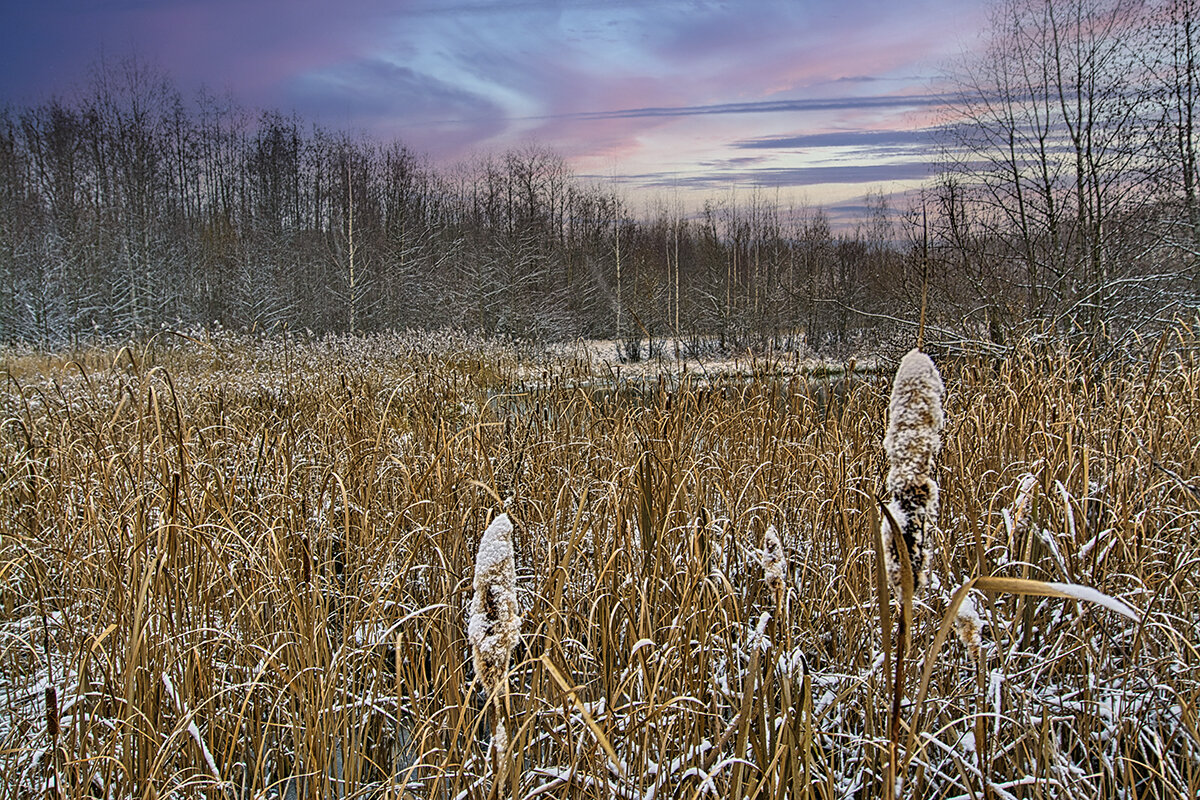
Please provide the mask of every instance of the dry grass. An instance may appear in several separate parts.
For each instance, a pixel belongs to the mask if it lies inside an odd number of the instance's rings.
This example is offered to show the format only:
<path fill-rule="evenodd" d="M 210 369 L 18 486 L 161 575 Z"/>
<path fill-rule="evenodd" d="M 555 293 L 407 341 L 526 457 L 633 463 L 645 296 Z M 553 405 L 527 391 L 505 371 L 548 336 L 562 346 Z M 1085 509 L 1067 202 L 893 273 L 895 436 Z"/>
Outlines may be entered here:
<path fill-rule="evenodd" d="M 0 440 L 0 703 L 0 799 L 41 797 L 51 776 L 64 797 L 488 797 L 881 797 L 888 769 L 891 634 L 880 614 L 872 527 L 886 466 L 881 445 L 890 376 L 807 381 L 764 365 L 761 377 L 695 381 L 685 376 L 614 388 L 583 361 L 527 360 L 509 348 L 459 337 L 443 343 L 406 336 L 288 345 L 219 337 L 203 342 L 161 338 L 137 350 L 7 355 Z M 906 698 L 907 792 L 919 797 L 1200 797 L 1200 485 L 1200 389 L 1192 331 L 1180 327 L 1146 365 L 1099 368 L 1057 353 L 1028 351 L 1002 362 L 940 362 L 948 393 L 940 476 L 942 543 L 934 557 L 935 584 L 917 599 L 907 685 L 929 680 L 919 708 Z M 490 786 L 487 698 L 472 675 L 466 624 L 476 543 L 502 504 L 512 519 L 523 630 L 510 675 L 507 786 Z M 975 593 L 985 628 L 978 661 L 952 636 L 928 666 L 924 661 L 955 586 L 978 574 L 1084 583 L 1125 601 L 1142 615 L 1141 623 L 1075 600 Z M 783 594 L 764 583 L 759 547 L 769 524 L 779 530 L 789 562 Z M 47 719 L 47 688 L 56 690 L 57 720 Z"/>

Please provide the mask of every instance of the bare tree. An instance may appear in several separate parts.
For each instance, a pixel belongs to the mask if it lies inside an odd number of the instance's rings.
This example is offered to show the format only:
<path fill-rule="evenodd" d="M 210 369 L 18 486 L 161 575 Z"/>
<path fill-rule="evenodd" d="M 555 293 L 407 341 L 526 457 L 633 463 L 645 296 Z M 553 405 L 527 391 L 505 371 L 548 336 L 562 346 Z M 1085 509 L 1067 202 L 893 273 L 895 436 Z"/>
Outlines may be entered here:
<path fill-rule="evenodd" d="M 1019 308 L 990 301 L 979 304 L 994 319 L 1040 319 L 1054 322 L 1061 330 L 1104 339 L 1110 327 L 1134 322 L 1125 303 L 1129 289 L 1145 274 L 1143 208 L 1152 200 L 1145 155 L 1144 96 L 1140 89 L 1142 55 L 1133 44 L 1146 19 L 1142 0 L 1005 0 L 995 9 L 988 44 L 953 67 L 949 76 L 958 88 L 943 132 L 944 175 L 938 184 L 941 242 L 961 249 L 957 261 L 979 271 L 976 289 L 993 297 L 1020 298 Z"/>
<path fill-rule="evenodd" d="M 1153 168 L 1158 190 L 1173 208 L 1165 235 L 1172 245 L 1194 254 L 1200 254 L 1200 200 L 1197 187 L 1200 182 L 1199 143 L 1196 138 L 1197 106 L 1200 101 L 1200 3 L 1195 0 L 1167 0 L 1155 7 L 1140 43 L 1147 74 L 1150 116 L 1147 122 L 1149 141 L 1154 160 Z"/>

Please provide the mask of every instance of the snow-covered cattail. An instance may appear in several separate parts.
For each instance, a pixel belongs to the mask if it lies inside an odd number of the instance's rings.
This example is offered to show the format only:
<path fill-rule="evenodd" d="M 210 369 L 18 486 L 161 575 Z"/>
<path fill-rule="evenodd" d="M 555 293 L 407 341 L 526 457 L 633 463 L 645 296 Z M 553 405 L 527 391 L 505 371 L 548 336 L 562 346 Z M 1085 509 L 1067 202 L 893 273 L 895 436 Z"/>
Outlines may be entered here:
<path fill-rule="evenodd" d="M 786 562 L 783 547 L 775 527 L 771 525 L 766 529 L 761 557 L 761 562 L 764 574 L 764 579 L 775 595 L 778 603 L 782 598 L 785 584 L 786 570 Z"/>
<path fill-rule="evenodd" d="M 1006 508 L 1003 512 L 1008 531 L 1008 545 L 1010 552 L 1015 550 L 1030 526 L 1032 515 L 1033 498 L 1037 489 L 1037 475 L 1031 472 L 1023 475 L 1019 481 L 1016 498 L 1011 513 Z"/>
<path fill-rule="evenodd" d="M 496 689 L 507 670 L 512 651 L 518 642 L 521 624 L 515 588 L 516 579 L 512 541 L 512 524 L 506 514 L 501 514 L 486 529 L 478 547 L 474 576 L 474 591 L 468 626 L 468 638 L 471 644 L 475 673 L 489 693 Z"/>
<path fill-rule="evenodd" d="M 509 743 L 505 723 L 501 717 L 496 722 L 492 740 L 492 746 L 494 754 L 494 762 L 496 766 L 495 783 L 497 787 L 503 787 L 507 779 L 509 768 L 509 761 L 506 757 Z"/>
<path fill-rule="evenodd" d="M 1032 506 L 1032 498 L 1037 487 L 1037 476 L 1032 473 L 1027 473 L 1020 478 L 1013 516 L 1013 530 L 1019 532 L 1028 524 L 1029 516 Z"/>
<path fill-rule="evenodd" d="M 928 584 L 938 509 L 938 487 L 934 474 L 934 461 L 941 448 L 940 432 L 944 421 L 942 406 L 944 387 L 937 368 L 926 354 L 914 349 L 903 358 L 894 379 L 888 414 L 888 428 L 883 442 L 890 466 L 886 481 L 892 500 L 887 508 L 899 531 L 886 518 L 883 523 L 884 552 L 889 578 L 894 588 L 901 586 L 901 569 L 898 542 L 902 542 L 907 552 L 913 573 L 914 588 L 919 589 Z"/>
<path fill-rule="evenodd" d="M 959 606 L 954 623 L 955 630 L 960 640 L 967 649 L 972 661 L 978 664 L 982 645 L 982 632 L 983 623 L 972 599 L 968 594 Z"/>

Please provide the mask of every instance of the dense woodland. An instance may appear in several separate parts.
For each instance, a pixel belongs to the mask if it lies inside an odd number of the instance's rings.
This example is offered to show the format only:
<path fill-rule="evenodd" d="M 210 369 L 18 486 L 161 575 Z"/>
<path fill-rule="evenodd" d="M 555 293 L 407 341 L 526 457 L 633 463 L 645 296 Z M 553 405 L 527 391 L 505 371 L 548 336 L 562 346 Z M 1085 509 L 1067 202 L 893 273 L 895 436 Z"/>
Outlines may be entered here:
<path fill-rule="evenodd" d="M 84 92 L 0 111 L 0 340 L 55 345 L 81 338 L 137 336 L 161 329 L 215 325 L 258 331 L 360 332 L 449 326 L 543 340 L 580 336 L 621 339 L 628 358 L 646 354 L 634 341 L 672 337 L 696 347 L 799 347 L 834 352 L 913 327 L 924 305 L 931 340 L 1002 346 L 1032 327 L 1114 347 L 1200 305 L 1200 208 L 1194 114 L 1200 101 L 1200 0 L 1003 0 L 980 47 L 948 68 L 943 121 L 930 129 L 929 149 L 940 157 L 925 191 L 896 201 L 874 194 L 861 221 L 835 227 L 822 209 L 788 205 L 769 187 L 731 191 L 695 210 L 670 197 L 634 207 L 614 185 L 580 180 L 554 152 L 531 145 L 455 167 L 433 164 L 403 145 L 325 129 L 277 112 L 245 110 L 232 98 L 207 94 L 186 98 L 165 75 L 135 60 L 97 65 Z"/>

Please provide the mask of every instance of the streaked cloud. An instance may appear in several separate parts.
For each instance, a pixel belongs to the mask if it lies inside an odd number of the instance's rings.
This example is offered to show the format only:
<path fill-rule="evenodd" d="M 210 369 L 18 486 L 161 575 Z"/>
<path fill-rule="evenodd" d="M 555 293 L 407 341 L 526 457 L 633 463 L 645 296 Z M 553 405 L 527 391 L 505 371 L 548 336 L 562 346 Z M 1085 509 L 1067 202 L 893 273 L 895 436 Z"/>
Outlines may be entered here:
<path fill-rule="evenodd" d="M 580 112 L 540 117 L 544 119 L 571 119 L 584 120 L 700 116 L 706 115 L 747 114 L 810 113 L 814 112 L 880 109 L 899 109 L 941 105 L 945 102 L 944 96 L 936 94 L 922 95 L 839 97 L 815 99 L 794 99 L 712 104 L 697 106 L 681 106 L 649 107 Z"/>
<path fill-rule="evenodd" d="M 747 169 L 727 169 L 714 173 L 661 172 L 632 174 L 620 176 L 619 181 L 641 188 L 678 188 L 716 190 L 734 187 L 793 188 L 822 184 L 880 184 L 898 181 L 921 181 L 930 175 L 930 163 L 913 161 L 890 164 L 858 164 L 788 167 L 763 167 Z"/>
<path fill-rule="evenodd" d="M 920 128 L 908 130 L 854 130 L 755 138 L 735 142 L 732 146 L 742 149 L 796 149 L 854 147 L 887 148 L 926 145 L 932 141 L 935 132 L 930 129 Z"/>
<path fill-rule="evenodd" d="M 220 93 L 227 89 L 245 106 L 278 109 L 321 124 L 387 139 L 397 137 L 437 161 L 453 161 L 534 141 L 558 151 L 582 174 L 626 176 L 628 186 L 689 185 L 701 192 L 738 182 L 801 188 L 841 202 L 848 188 L 875 181 L 909 183 L 922 168 L 921 131 L 943 98 L 933 83 L 937 63 L 958 51 L 979 25 L 985 0 L 914 0 L 901 4 L 883 0 L 775 0 L 642 2 L 597 0 L 342 0 L 163 0 L 59 0 L 16 4 L 7 11 L 0 50 L 0 102 L 27 103 L 86 84 L 88 64 L 133 53 L 162 66 L 188 96 L 202 85 Z"/>

